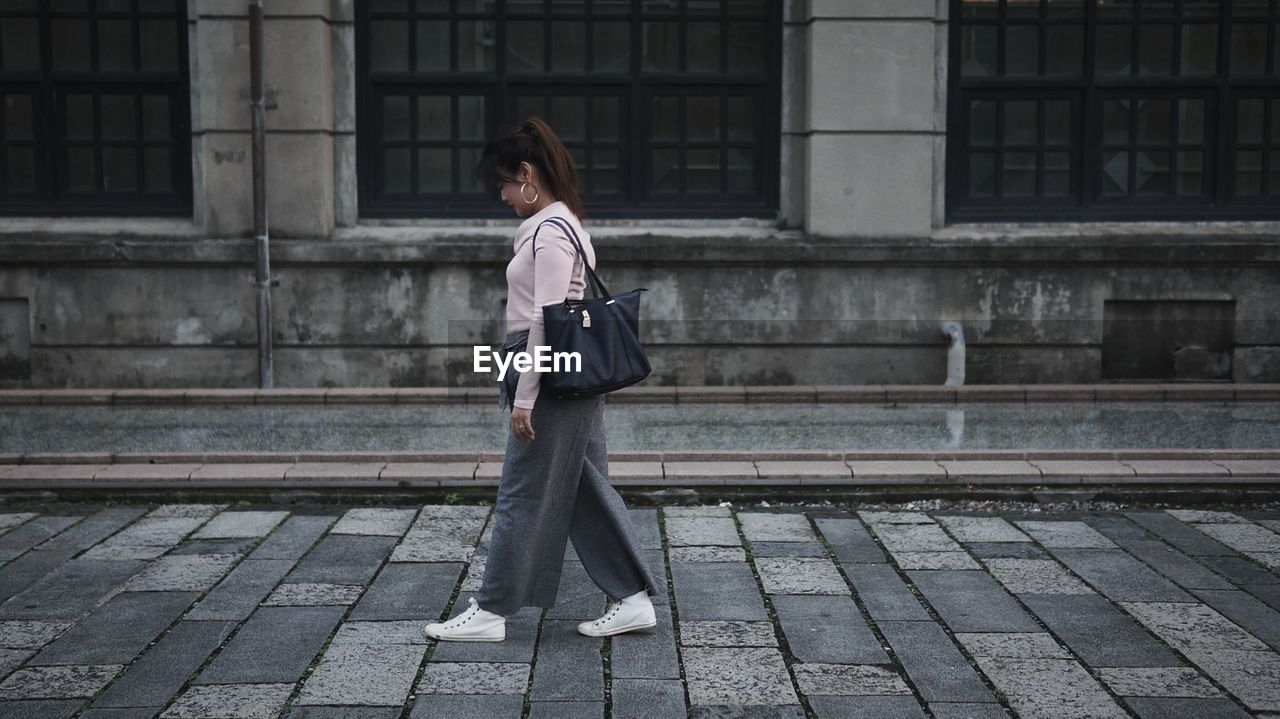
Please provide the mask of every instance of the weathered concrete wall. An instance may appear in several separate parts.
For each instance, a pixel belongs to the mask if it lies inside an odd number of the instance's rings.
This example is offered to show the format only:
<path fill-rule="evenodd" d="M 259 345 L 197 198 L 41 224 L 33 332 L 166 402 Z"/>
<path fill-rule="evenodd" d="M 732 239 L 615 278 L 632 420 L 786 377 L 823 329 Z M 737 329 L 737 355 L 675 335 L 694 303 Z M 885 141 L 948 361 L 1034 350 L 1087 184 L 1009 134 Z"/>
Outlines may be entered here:
<path fill-rule="evenodd" d="M 653 358 L 655 384 L 940 383 L 945 379 L 944 320 L 959 321 L 968 337 L 968 383 L 1097 382 L 1100 376 L 1104 302 L 1109 299 L 1235 300 L 1233 376 L 1236 381 L 1280 381 L 1280 310 L 1273 301 L 1280 282 L 1280 245 L 1261 236 L 1205 238 L 1192 243 L 1145 237 L 1027 238 L 1017 241 L 836 241 L 765 229 L 669 234 L 602 227 L 595 232 L 603 279 L 614 292 L 644 286 L 642 336 Z M 243 387 L 257 384 L 251 245 L 243 241 L 205 242 L 105 239 L 78 238 L 72 242 L 0 242 L 0 299 L 30 303 L 30 338 L 0 338 L 7 346 L 29 346 L 30 377 L 5 376 L 11 387 Z M 277 387 L 347 386 L 429 386 L 483 383 L 470 372 L 471 345 L 501 341 L 509 228 L 439 228 L 425 235 L 418 228 L 359 228 L 329 240 L 281 240 L 274 242 L 274 329 Z"/>

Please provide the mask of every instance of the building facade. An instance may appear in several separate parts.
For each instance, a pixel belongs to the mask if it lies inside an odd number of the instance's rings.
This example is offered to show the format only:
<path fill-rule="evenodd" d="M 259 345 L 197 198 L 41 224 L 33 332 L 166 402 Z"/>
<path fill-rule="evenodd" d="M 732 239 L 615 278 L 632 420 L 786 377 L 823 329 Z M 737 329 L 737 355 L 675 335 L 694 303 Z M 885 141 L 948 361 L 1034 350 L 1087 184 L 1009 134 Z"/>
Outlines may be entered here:
<path fill-rule="evenodd" d="M 1165 380 L 1280 381 L 1280 6 L 1269 0 L 265 0 L 266 172 L 271 249 L 275 386 L 432 386 L 485 383 L 470 367 L 472 345 L 501 341 L 505 271 L 516 219 L 472 173 L 481 146 L 500 126 L 534 113 L 546 116 L 573 153 L 603 279 L 613 291 L 645 286 L 642 326 L 658 385 L 941 383 L 946 377 L 947 321 L 963 328 L 969 383 Z M 0 385 L 14 387 L 243 387 L 257 384 L 247 4 L 223 0 L 16 0 L 0 8 L 0 92 L 5 110 L 0 153 Z"/>

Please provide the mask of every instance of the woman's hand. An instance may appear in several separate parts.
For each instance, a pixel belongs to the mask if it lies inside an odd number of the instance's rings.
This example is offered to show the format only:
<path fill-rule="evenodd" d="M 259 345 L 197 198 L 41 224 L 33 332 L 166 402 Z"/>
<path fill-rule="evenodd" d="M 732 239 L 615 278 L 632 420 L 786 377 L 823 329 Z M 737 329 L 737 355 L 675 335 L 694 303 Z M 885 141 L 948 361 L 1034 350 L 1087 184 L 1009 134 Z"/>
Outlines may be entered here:
<path fill-rule="evenodd" d="M 535 438 L 535 434 L 532 427 L 531 416 L 532 410 L 517 407 L 513 409 L 511 417 L 511 428 L 513 433 L 519 440 L 532 442 Z"/>

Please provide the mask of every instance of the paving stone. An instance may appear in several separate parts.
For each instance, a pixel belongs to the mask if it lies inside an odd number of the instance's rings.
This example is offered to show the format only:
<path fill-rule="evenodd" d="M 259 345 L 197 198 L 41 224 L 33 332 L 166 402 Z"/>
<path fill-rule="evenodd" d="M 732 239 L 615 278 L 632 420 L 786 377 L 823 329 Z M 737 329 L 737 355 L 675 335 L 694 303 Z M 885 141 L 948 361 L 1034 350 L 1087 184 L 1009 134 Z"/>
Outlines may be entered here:
<path fill-rule="evenodd" d="M 365 586 L 322 583 L 298 582 L 279 584 L 261 604 L 268 606 L 305 606 L 328 605 L 350 605 L 358 600 Z"/>
<path fill-rule="evenodd" d="M 892 566 L 880 564 L 843 564 L 845 572 L 870 616 L 877 622 L 897 620 L 931 621 L 930 615 Z"/>
<path fill-rule="evenodd" d="M 123 676 L 108 687 L 94 702 L 93 708 L 128 707 L 161 707 L 168 703 L 213 651 L 219 647 L 238 625 L 234 622 L 192 621 L 180 621 L 168 631 L 134 663 L 127 668 Z"/>
<path fill-rule="evenodd" d="M 603 639 L 582 637 L 576 630 L 577 622 L 570 620 L 544 620 L 537 648 L 529 698 L 538 701 L 604 701 L 603 666 L 600 650 Z"/>
<path fill-rule="evenodd" d="M 227 539 L 189 539 L 172 548 L 168 552 L 168 556 L 207 554 L 227 554 L 244 555 L 251 551 L 258 538 L 229 538 Z"/>
<path fill-rule="evenodd" d="M 912 581 L 953 631 L 958 632 L 1012 631 L 1038 631 L 1038 624 L 984 571 L 939 571 L 923 570 L 908 573 Z"/>
<path fill-rule="evenodd" d="M 686 647 L 683 656 L 690 703 L 694 705 L 782 705 L 799 703 L 783 658 L 776 648 L 732 648 Z"/>
<path fill-rule="evenodd" d="M 745 550 L 741 547 L 703 546 L 671 546 L 669 550 L 670 562 L 746 562 Z"/>
<path fill-rule="evenodd" d="M 758 558 L 763 557 L 793 557 L 824 558 L 828 556 L 826 548 L 816 542 L 753 542 L 751 546 L 753 556 Z"/>
<path fill-rule="evenodd" d="M 1030 719 L 1067 716 L 1091 719 L 1124 719 L 1127 715 L 1080 664 L 1070 660 L 991 657 L 977 657 L 978 666 L 1006 696 L 1010 705 L 1019 716 Z"/>
<path fill-rule="evenodd" d="M 83 703 L 83 699 L 71 700 L 28 700 L 0 701 L 0 719 L 70 719 Z"/>
<path fill-rule="evenodd" d="M 423 619 L 433 621 L 441 616 L 451 596 L 461 570 L 461 565 L 454 563 L 387 563 L 381 570 L 352 610 L 352 619 Z"/>
<path fill-rule="evenodd" d="M 192 537 L 199 539 L 220 538 L 238 538 L 261 537 L 266 535 L 288 516 L 288 512 L 282 511 L 226 511 L 215 516 L 200 528 Z"/>
<path fill-rule="evenodd" d="M 1032 542 L 1031 538 L 1002 518 L 996 517 L 952 516 L 940 515 L 935 518 L 950 531 L 957 541 L 967 543 L 979 542 L 998 543 Z"/>
<path fill-rule="evenodd" d="M 878 537 L 888 551 L 895 555 L 907 552 L 962 552 L 961 547 L 936 524 L 882 524 L 873 527 Z"/>
<path fill-rule="evenodd" d="M 1280 587 L 1280 577 L 1246 558 L 1237 556 L 1202 556 L 1197 559 L 1233 584 L 1243 587 L 1250 587 L 1262 585 L 1271 585 Z"/>
<path fill-rule="evenodd" d="M 226 620 L 241 621 L 249 616 L 293 566 L 293 560 L 247 559 L 238 564 L 231 572 L 187 613 L 186 618 L 193 620 Z"/>
<path fill-rule="evenodd" d="M 182 614 L 198 594 L 191 592 L 118 593 L 47 646 L 31 660 L 31 664 L 126 664 L 143 651 L 149 643 Z"/>
<path fill-rule="evenodd" d="M 1248 523 L 1246 519 L 1232 512 L 1205 510 L 1171 509 L 1165 511 L 1170 515 L 1183 522 L 1190 523 Z"/>
<path fill-rule="evenodd" d="M 1280 552 L 1280 535 L 1264 527 L 1251 524 L 1200 524 L 1196 528 L 1225 545 L 1245 554 Z"/>
<path fill-rule="evenodd" d="M 489 516 L 492 508 L 484 506 L 459 504 L 455 505 L 429 505 L 421 506 L 415 524 L 424 526 L 429 525 L 438 520 L 446 520 L 454 522 L 472 522 L 476 521 L 483 523 Z"/>
<path fill-rule="evenodd" d="M 83 517 L 75 516 L 44 515 L 28 522 L 17 528 L 0 535 L 0 562 L 7 561 L 19 556 L 80 521 Z"/>
<path fill-rule="evenodd" d="M 1053 560 L 1029 559 L 989 559 L 983 561 L 988 569 L 1007 589 L 1015 594 L 1093 594 L 1093 590 Z"/>
<path fill-rule="evenodd" d="M 430 694 L 417 696 L 409 719 L 435 719 L 439 717 L 447 717 L 451 719 L 521 719 L 524 705 L 523 696 L 517 694 L 463 695 Z"/>
<path fill-rule="evenodd" d="M 433 516 L 425 507 L 392 552 L 390 559 L 395 562 L 467 562 L 475 552 L 477 543 L 485 525 L 485 515 L 475 516 Z"/>
<path fill-rule="evenodd" d="M 1232 649 L 1264 652 L 1269 650 L 1264 643 L 1207 605 L 1196 603 L 1146 602 L 1123 602 L 1119 605 L 1155 634 L 1184 652 L 1195 649 Z"/>
<path fill-rule="evenodd" d="M 400 719 L 401 711 L 400 707 L 359 707 L 345 706 L 339 707 L 317 706 L 295 706 L 291 707 L 284 719 Z"/>
<path fill-rule="evenodd" d="M 335 517 L 325 516 L 311 516 L 294 514 L 277 527 L 250 555 L 248 559 L 279 559 L 296 560 L 302 557 L 328 529 L 335 521 Z"/>
<path fill-rule="evenodd" d="M 56 622 L 33 620 L 10 620 L 0 622 L 0 647 L 38 649 L 52 641 L 59 635 L 71 627 L 74 622 Z"/>
<path fill-rule="evenodd" d="M 214 586 L 240 558 L 238 554 L 211 554 L 207 555 L 185 555 L 160 557 L 129 580 L 123 587 L 123 591 L 206 591 Z"/>
<path fill-rule="evenodd" d="M 604 702 L 560 702 L 536 701 L 530 703 L 529 719 L 603 719 L 604 713 Z"/>
<path fill-rule="evenodd" d="M 1116 546 L 1112 541 L 1083 522 L 1073 521 L 1020 521 L 1016 524 L 1046 548 L 1115 548 Z"/>
<path fill-rule="evenodd" d="M 395 537 L 328 535 L 321 540 L 285 579 L 292 582 L 346 584 L 369 584 L 396 542 Z"/>
<path fill-rule="evenodd" d="M 107 544 L 120 545 L 153 545 L 171 547 L 176 545 L 207 520 L 203 518 L 175 517 L 143 517 L 102 541 Z"/>
<path fill-rule="evenodd" d="M 662 509 L 665 518 L 705 517 L 731 517 L 732 513 L 730 507 L 712 506 L 670 506 Z"/>
<path fill-rule="evenodd" d="M 697 620 L 681 620 L 680 625 L 680 644 L 685 647 L 777 647 L 777 641 L 773 623 L 769 621 Z"/>
<path fill-rule="evenodd" d="M 1180 550 L 1192 556 L 1235 556 L 1235 551 L 1163 512 L 1155 511 L 1133 511 L 1124 513 L 1126 517 L 1160 537 Z"/>
<path fill-rule="evenodd" d="M 522 663 L 458 662 L 432 662 L 427 664 L 415 690 L 420 694 L 508 694 L 523 695 L 527 690 L 530 680 L 530 665 Z"/>
<path fill-rule="evenodd" d="M 1221 577 L 1162 541 L 1156 540 L 1117 540 L 1121 547 L 1182 587 L 1189 589 L 1232 589 L 1234 586 Z"/>
<path fill-rule="evenodd" d="M 426 651 L 426 645 L 380 643 L 344 642 L 331 644 L 303 685 L 294 703 L 301 705 L 353 705 L 402 706 L 409 694 L 419 665 Z"/>
<path fill-rule="evenodd" d="M 830 545 L 837 559 L 843 562 L 864 563 L 886 562 L 887 558 L 882 548 L 877 544 L 858 520 L 850 518 L 815 518 L 814 523 Z"/>
<path fill-rule="evenodd" d="M 1152 698 L 1127 698 L 1123 700 L 1142 719 L 1232 719 L 1249 719 L 1250 715 L 1228 699 Z"/>
<path fill-rule="evenodd" d="M 1009 714 L 997 704 L 936 702 L 928 705 L 935 719 L 1009 719 Z"/>
<path fill-rule="evenodd" d="M 807 517 L 802 514 L 766 513 L 738 512 L 738 519 L 741 524 L 743 536 L 750 542 L 768 541 L 781 542 L 812 542 L 817 540 Z"/>
<path fill-rule="evenodd" d="M 697 620 L 715 619 L 740 620 L 767 620 L 764 605 L 751 570 L 747 564 L 727 563 L 697 563 L 671 562 L 671 571 L 679 614 L 682 619 Z"/>
<path fill-rule="evenodd" d="M 153 719 L 161 712 L 162 706 L 148 707 L 108 708 L 92 708 L 79 715 L 80 719 Z M 3 711 L 0 711 L 0 716 L 3 716 Z"/>
<path fill-rule="evenodd" d="M 614 636 L 611 641 L 610 674 L 616 680 L 620 678 L 680 679 L 680 669 L 670 609 L 666 606 L 654 606 L 657 624 L 652 630 L 630 632 Z"/>
<path fill-rule="evenodd" d="M 955 570 L 980 569 L 981 567 L 970 555 L 962 551 L 946 551 L 942 552 L 894 552 L 893 556 L 896 563 L 904 570 Z"/>
<path fill-rule="evenodd" d="M 1001 543 L 971 543 L 966 545 L 967 552 L 981 560 L 992 558 L 1028 559 L 1046 559 L 1051 556 L 1044 550 L 1034 544 L 1026 543 L 1005 542 Z"/>
<path fill-rule="evenodd" d="M 0 532 L 6 531 L 38 516 L 38 513 L 32 512 L 7 512 L 5 513 L 0 513 Z"/>
<path fill-rule="evenodd" d="M 597 585 L 593 582 L 580 562 L 563 562 L 561 575 L 554 606 L 548 609 L 545 616 L 549 619 L 570 619 L 581 620 L 600 616 L 603 612 L 607 599 Z"/>
<path fill-rule="evenodd" d="M 755 562 L 764 590 L 768 594 L 849 594 L 850 590 L 833 563 L 825 558 L 757 558 Z"/>
<path fill-rule="evenodd" d="M 646 679 L 613 679 L 612 684 L 612 719 L 683 719 L 687 716 L 683 683 L 677 679 L 664 680 Z"/>
<path fill-rule="evenodd" d="M 200 518 L 207 519 L 226 509 L 230 505 L 217 503 L 173 503 L 158 505 L 147 513 L 147 518 Z"/>
<path fill-rule="evenodd" d="M 3 605 L 5 601 L 25 590 L 29 589 L 37 582 L 53 574 L 76 553 L 76 549 L 61 549 L 29 552 L 18 558 L 0 566 L 0 617 L 6 616 L 6 612 L 12 612 L 17 605 L 13 604 Z M 31 606 L 23 605 L 28 609 L 40 610 L 40 605 L 36 603 Z M 135 562 L 134 566 L 141 566 L 141 562 Z"/>
<path fill-rule="evenodd" d="M 656 509 L 630 508 L 627 512 L 631 518 L 638 546 L 643 549 L 662 549 L 662 541 Z"/>
<path fill-rule="evenodd" d="M 841 596 L 777 596 L 772 598 L 772 603 L 781 625 L 792 655 L 802 662 L 864 664 L 889 663 L 889 658 L 850 598 Z"/>
<path fill-rule="evenodd" d="M 424 631 L 425 622 L 412 620 L 395 620 L 391 621 L 346 621 L 341 624 L 333 638 L 331 644 L 346 643 L 377 644 L 426 644 L 429 640 Z"/>
<path fill-rule="evenodd" d="M 159 719 L 273 719 L 279 715 L 293 689 L 293 683 L 256 683 L 252 684 L 201 685 L 192 686 L 185 692 L 161 715 Z"/>
<path fill-rule="evenodd" d="M 1086 549 L 1054 549 L 1052 554 L 1074 572 L 1082 577 L 1101 593 L 1113 601 L 1144 601 L 1177 602 L 1193 601 L 1192 597 L 1136 559 L 1119 549 L 1108 550 Z"/>
<path fill-rule="evenodd" d="M 431 661 L 454 662 L 518 662 L 528 664 L 533 662 L 535 651 L 535 643 L 541 618 L 542 610 L 536 607 L 526 607 L 506 618 L 506 639 L 501 642 L 440 642 L 436 644 Z"/>
<path fill-rule="evenodd" d="M 1280 650 L 1280 613 L 1271 608 L 1248 593 L 1236 590 L 1200 590 L 1192 592 L 1199 598 L 1215 610 L 1265 643 L 1272 649 Z"/>
<path fill-rule="evenodd" d="M 0 648 L 0 678 L 1 680 L 28 660 L 27 659 L 35 654 L 35 649 L 20 649 Z"/>
<path fill-rule="evenodd" d="M 1135 540 L 1152 541 L 1157 539 L 1156 535 L 1125 517 L 1117 514 L 1102 513 L 1084 515 L 1081 520 L 1112 541 L 1117 542 Z"/>
<path fill-rule="evenodd" d="M 994 703 L 996 699 L 941 627 L 931 622 L 879 622 L 878 626 L 925 702 L 955 702 Z"/>
<path fill-rule="evenodd" d="M 736 526 L 732 518 L 711 517 L 675 517 L 666 519 L 665 530 L 669 546 L 724 546 L 737 547 L 742 544 Z"/>
<path fill-rule="evenodd" d="M 910 695 L 911 691 L 904 681 L 894 670 L 882 666 L 837 664 L 806 663 L 794 665 L 796 682 L 801 692 L 807 696 L 867 696 Z"/>
<path fill-rule="evenodd" d="M 254 612 L 206 668 L 193 680 L 199 684 L 229 684 L 259 682 L 297 682 L 343 616 L 345 607 L 316 606 L 312 607 L 263 607 Z"/>
<path fill-rule="evenodd" d="M 42 666 L 29 666 L 17 670 L 0 683 L 0 701 L 31 699 L 61 699 L 92 696 L 115 677 L 123 665 Z"/>
<path fill-rule="evenodd" d="M 1043 632 L 1025 632 L 1013 633 L 996 632 L 992 633 L 955 633 L 955 637 L 972 656 L 1024 659 L 1071 659 L 1071 654 L 1059 645 L 1050 634 Z"/>
<path fill-rule="evenodd" d="M 1182 650 L 1188 659 L 1254 712 L 1280 712 L 1280 654 L 1270 651 L 1258 651 L 1219 647 L 1194 646 Z"/>
<path fill-rule="evenodd" d="M 79 559 L 66 560 L 65 556 L 54 555 L 55 560 L 60 557 L 65 560 L 41 580 L 19 593 L 0 606 L 0 619 L 43 619 L 47 620 L 78 619 L 102 602 L 130 577 L 146 564 L 141 561 L 122 561 Z"/>
<path fill-rule="evenodd" d="M 924 719 L 925 713 L 913 696 L 815 696 L 810 699 L 810 704 L 819 719 Z"/>
<path fill-rule="evenodd" d="M 1221 693 L 1195 670 L 1188 667 L 1128 667 L 1122 668 L 1103 667 L 1094 669 L 1100 679 L 1117 695 L 1128 697 L 1159 697 L 1214 698 L 1221 697 Z"/>
<path fill-rule="evenodd" d="M 400 537 L 407 531 L 417 512 L 413 509 L 379 508 L 354 508 L 347 511 L 343 516 L 329 531 L 334 534 L 378 535 Z"/>
<path fill-rule="evenodd" d="M 1096 595 L 1027 595 L 1022 600 L 1080 659 L 1090 666 L 1138 667 L 1180 666 L 1182 662 L 1161 642 L 1151 637 L 1133 620 L 1103 597 Z"/>
<path fill-rule="evenodd" d="M 920 524 L 931 525 L 935 523 L 933 519 L 923 512 L 897 511 L 879 511 L 866 510 L 857 512 L 858 516 L 871 525 L 894 524 Z"/>
<path fill-rule="evenodd" d="M 71 550 L 84 550 L 92 547 L 124 526 L 146 513 L 145 507 L 129 506 L 107 507 L 92 514 L 86 518 L 43 543 L 39 548 L 44 551 Z"/>

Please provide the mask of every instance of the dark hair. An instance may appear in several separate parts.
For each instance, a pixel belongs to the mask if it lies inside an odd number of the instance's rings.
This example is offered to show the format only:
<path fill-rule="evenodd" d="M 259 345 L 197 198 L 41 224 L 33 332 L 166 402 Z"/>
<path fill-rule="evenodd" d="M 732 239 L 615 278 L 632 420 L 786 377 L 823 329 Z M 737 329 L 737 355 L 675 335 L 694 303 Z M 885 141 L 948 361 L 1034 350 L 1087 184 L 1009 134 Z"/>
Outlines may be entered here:
<path fill-rule="evenodd" d="M 485 146 L 475 172 L 476 178 L 488 186 L 494 186 L 503 182 L 514 181 L 521 162 L 527 162 L 537 169 L 552 195 L 562 202 L 581 220 L 585 215 L 576 188 L 576 170 L 572 156 L 551 128 L 540 116 L 534 115 L 525 120 L 520 126 L 507 128 Z"/>

